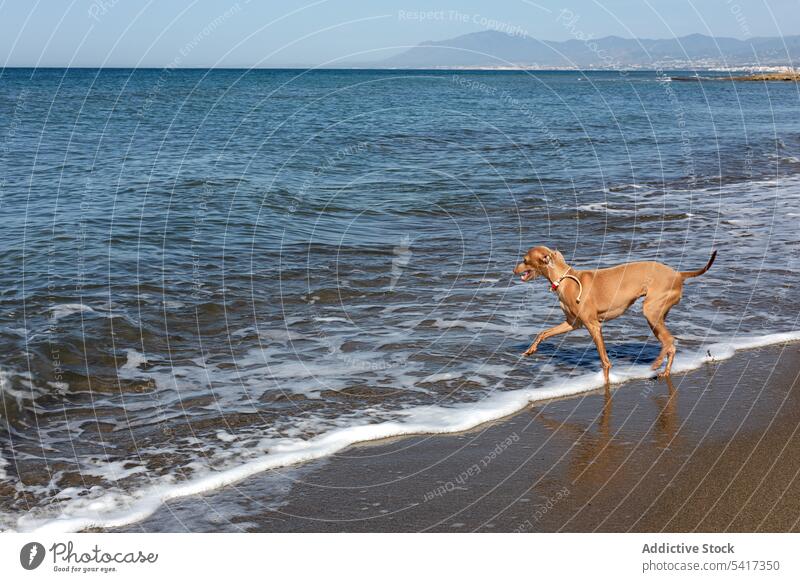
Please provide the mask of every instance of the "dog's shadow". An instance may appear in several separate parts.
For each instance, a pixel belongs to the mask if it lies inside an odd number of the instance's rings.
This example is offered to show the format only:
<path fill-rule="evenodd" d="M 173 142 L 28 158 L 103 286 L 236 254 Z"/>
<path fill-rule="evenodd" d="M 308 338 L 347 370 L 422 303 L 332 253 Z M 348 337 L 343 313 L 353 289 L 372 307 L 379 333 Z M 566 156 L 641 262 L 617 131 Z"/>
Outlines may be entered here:
<path fill-rule="evenodd" d="M 542 343 L 531 359 L 546 357 L 552 363 L 575 368 L 595 370 L 600 366 L 600 360 L 595 346 L 591 344 L 584 346 L 574 346 L 562 344 Z M 618 344 L 606 344 L 606 348 L 609 358 L 612 362 L 624 362 L 636 365 L 649 365 L 653 363 L 660 352 L 661 346 L 656 342 L 629 342 Z M 520 345 L 520 351 L 524 351 L 528 345 Z"/>

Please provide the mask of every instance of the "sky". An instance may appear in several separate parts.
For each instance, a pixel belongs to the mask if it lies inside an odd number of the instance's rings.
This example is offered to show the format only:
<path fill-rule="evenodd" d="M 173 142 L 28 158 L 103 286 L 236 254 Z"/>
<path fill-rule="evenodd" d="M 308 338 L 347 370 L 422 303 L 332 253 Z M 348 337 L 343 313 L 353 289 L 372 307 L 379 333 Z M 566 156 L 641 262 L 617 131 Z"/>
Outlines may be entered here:
<path fill-rule="evenodd" d="M 695 33 L 741 38 L 800 34 L 800 0 L 493 0 L 361 0 L 19 0 L 0 0 L 0 57 L 4 66 L 213 67 L 328 66 L 377 61 L 427 40 L 443 40 L 472 32 L 491 29 L 548 40 L 568 40 L 571 30 L 564 26 L 562 10 L 569 10 L 583 34 L 599 37 L 610 35 L 645 38 L 668 38 Z"/>

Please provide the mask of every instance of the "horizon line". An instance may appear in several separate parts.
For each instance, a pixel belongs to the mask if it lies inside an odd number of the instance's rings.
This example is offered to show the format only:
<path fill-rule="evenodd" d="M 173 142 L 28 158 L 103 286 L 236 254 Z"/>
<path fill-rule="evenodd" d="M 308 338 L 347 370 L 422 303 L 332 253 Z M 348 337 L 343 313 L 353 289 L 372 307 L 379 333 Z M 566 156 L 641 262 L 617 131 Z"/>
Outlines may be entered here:
<path fill-rule="evenodd" d="M 665 68 L 653 65 L 648 65 L 613 68 L 599 67 L 531 67 L 510 65 L 493 67 L 480 65 L 468 66 L 435 65 L 429 66 L 363 66 L 347 65 L 339 66 L 289 65 L 251 66 L 209 66 L 205 65 L 189 66 L 132 66 L 120 65 L 109 66 L 87 65 L 74 66 L 54 65 L 12 65 L 0 66 L 0 71 L 7 70 L 146 70 L 157 71 L 171 70 L 182 71 L 208 71 L 217 70 L 221 71 L 264 70 L 321 71 L 469 71 L 504 72 L 613 72 L 628 71 L 637 72 L 715 70 L 722 71 L 744 69 L 773 69 L 798 68 L 790 64 L 743 65 L 709 65 L 678 68 Z"/>

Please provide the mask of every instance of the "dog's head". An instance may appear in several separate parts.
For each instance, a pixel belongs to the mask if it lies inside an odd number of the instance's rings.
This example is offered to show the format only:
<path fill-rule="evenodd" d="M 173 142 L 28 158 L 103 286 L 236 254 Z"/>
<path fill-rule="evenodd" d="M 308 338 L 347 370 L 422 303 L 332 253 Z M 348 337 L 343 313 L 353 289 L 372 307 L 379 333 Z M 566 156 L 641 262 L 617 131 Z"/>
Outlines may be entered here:
<path fill-rule="evenodd" d="M 514 274 L 520 275 L 523 282 L 527 282 L 539 276 L 547 276 L 548 269 L 556 262 L 563 259 L 558 251 L 554 251 L 544 246 L 531 247 L 523 258 L 522 262 L 517 265 L 514 270 Z"/>

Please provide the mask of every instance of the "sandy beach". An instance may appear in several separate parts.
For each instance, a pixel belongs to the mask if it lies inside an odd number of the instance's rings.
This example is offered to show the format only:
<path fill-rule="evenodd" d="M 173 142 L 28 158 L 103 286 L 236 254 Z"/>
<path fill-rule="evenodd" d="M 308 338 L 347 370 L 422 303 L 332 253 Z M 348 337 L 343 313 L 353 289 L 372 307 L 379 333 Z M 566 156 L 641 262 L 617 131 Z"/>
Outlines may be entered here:
<path fill-rule="evenodd" d="M 800 344 L 789 344 L 740 352 L 731 359 L 662 381 L 634 381 L 573 398 L 539 404 L 506 419 L 463 434 L 444 436 L 418 436 L 353 447 L 329 460 L 263 474 L 213 494 L 170 502 L 146 521 L 127 527 L 125 531 L 266 531 L 270 532 L 417 531 L 583 532 L 666 531 L 798 531 L 800 520 L 800 456 L 796 455 L 800 441 Z"/>

